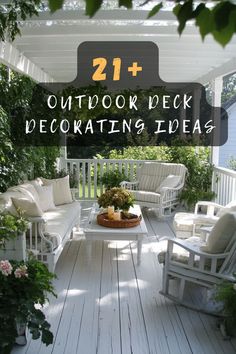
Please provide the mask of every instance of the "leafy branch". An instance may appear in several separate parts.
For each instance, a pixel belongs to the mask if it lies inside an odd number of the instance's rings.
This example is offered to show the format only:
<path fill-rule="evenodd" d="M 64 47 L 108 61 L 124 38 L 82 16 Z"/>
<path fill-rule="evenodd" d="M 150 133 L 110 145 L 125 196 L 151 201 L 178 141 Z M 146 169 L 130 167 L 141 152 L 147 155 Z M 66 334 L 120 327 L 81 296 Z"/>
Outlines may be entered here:
<path fill-rule="evenodd" d="M 208 6 L 207 1 L 198 3 L 197 4 L 192 0 L 186 0 L 180 3 L 180 0 L 172 0 L 177 5 L 173 8 L 173 12 L 177 19 L 178 23 L 178 31 L 181 36 L 188 20 L 195 20 L 195 24 L 199 29 L 200 34 L 203 40 L 207 34 L 212 34 L 215 40 L 223 46 L 225 46 L 231 39 L 234 33 L 236 33 L 236 4 L 232 1 L 214 1 L 214 5 Z M 0 37 L 2 40 L 9 39 L 13 41 L 21 32 L 19 22 L 26 19 L 39 14 L 39 9 L 44 6 L 43 0 L 12 0 L 8 5 L 0 5 L 0 18 L 1 22 L 0 27 Z M 104 2 L 104 0 L 85 0 L 86 5 L 85 10 L 86 16 L 93 17 L 100 8 Z M 62 8 L 65 0 L 49 0 L 48 3 L 49 8 L 52 13 Z M 164 3 L 164 1 L 157 1 L 157 4 L 152 8 L 147 17 L 150 18 L 158 14 Z M 118 0 L 118 6 L 130 9 L 133 7 L 133 0 Z M 145 0 L 143 5 L 147 4 L 150 0 Z"/>

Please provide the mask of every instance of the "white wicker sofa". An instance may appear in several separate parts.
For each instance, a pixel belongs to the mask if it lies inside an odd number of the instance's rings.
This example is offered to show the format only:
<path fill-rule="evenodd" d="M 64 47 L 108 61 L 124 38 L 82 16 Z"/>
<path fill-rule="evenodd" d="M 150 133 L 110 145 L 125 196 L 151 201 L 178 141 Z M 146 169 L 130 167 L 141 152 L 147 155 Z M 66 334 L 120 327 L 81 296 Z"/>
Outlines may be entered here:
<path fill-rule="evenodd" d="M 144 162 L 137 171 L 137 181 L 132 182 L 122 181 L 121 186 L 133 191 L 136 203 L 142 206 L 158 209 L 160 216 L 164 216 L 166 211 L 170 210 L 178 204 L 179 195 L 184 185 L 187 168 L 183 164 L 179 164 L 159 162 Z"/>
<path fill-rule="evenodd" d="M 49 270 L 53 272 L 57 261 L 62 251 L 65 244 L 73 234 L 73 229 L 79 224 L 81 207 L 79 202 L 72 199 L 69 187 L 69 176 L 54 180 L 44 180 L 44 185 L 40 179 L 29 181 L 20 185 L 9 188 L 5 193 L 0 194 L 0 209 L 7 211 L 14 215 L 18 214 L 18 208 L 25 211 L 25 217 L 31 222 L 30 227 L 26 235 L 26 245 L 27 251 L 31 251 L 39 260 L 46 264 Z"/>

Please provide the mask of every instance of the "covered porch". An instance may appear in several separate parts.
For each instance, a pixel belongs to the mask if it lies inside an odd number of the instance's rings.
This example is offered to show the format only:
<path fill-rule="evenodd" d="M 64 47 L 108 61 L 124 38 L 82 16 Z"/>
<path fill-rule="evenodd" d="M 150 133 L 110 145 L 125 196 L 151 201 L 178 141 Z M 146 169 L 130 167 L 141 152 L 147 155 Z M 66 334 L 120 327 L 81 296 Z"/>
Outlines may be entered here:
<path fill-rule="evenodd" d="M 150 353 L 167 354 L 207 353 L 228 354 L 236 352 L 236 340 L 225 341 L 217 327 L 217 318 L 175 304 L 159 294 L 162 280 L 162 266 L 158 263 L 157 254 L 165 247 L 165 243 L 162 239 L 166 237 L 174 237 L 172 226 L 172 219 L 168 218 L 163 221 L 157 220 L 155 212 L 150 209 L 144 209 L 143 213 L 148 231 L 148 236 L 144 240 L 141 266 L 136 265 L 136 245 L 128 242 L 106 242 L 94 241 L 92 248 L 92 261 L 88 261 L 86 250 L 86 240 L 78 233 L 73 241 L 68 242 L 56 266 L 56 274 L 55 287 L 58 298 L 50 298 L 50 306 L 46 306 L 45 311 L 48 320 L 51 324 L 54 335 L 54 344 L 46 347 L 39 341 L 29 340 L 26 347 L 15 347 L 13 353 L 41 354 L 52 353 L 107 353 L 125 353 L 142 354 Z M 85 201 L 82 204 L 82 228 L 86 221 L 93 202 Z M 201 301 L 201 294 L 196 291 L 192 292 L 190 287 L 187 296 L 193 301 Z"/>
<path fill-rule="evenodd" d="M 55 290 L 59 297 L 50 299 L 50 305 L 45 306 L 45 312 L 54 332 L 54 343 L 47 348 L 39 341 L 29 340 L 25 347 L 15 347 L 13 353 L 42 354 L 51 353 L 108 354 L 113 353 L 136 354 L 156 353 L 160 354 L 197 353 L 228 354 L 236 352 L 236 340 L 224 341 L 218 328 L 216 318 L 175 304 L 159 294 L 162 280 L 162 266 L 158 263 L 157 254 L 166 247 L 163 238 L 174 237 L 171 217 L 162 220 L 158 220 L 154 210 L 145 209 L 143 213 L 148 230 L 148 234 L 143 245 L 142 262 L 140 266 L 136 265 L 136 245 L 128 242 L 103 242 L 95 241 L 92 248 L 92 261 L 87 261 L 86 242 L 81 232 L 76 234 L 74 239 L 67 243 L 56 267 Z M 209 37 L 203 43 L 192 22 L 188 23 L 185 31 L 181 37 L 177 34 L 177 24 L 168 6 L 150 20 L 146 20 L 149 10 L 148 6 L 139 8 L 139 1 L 133 12 L 106 6 L 90 21 L 81 11 L 84 5 L 81 1 L 77 7 L 68 0 L 66 9 L 59 11 L 52 15 L 46 10 L 37 17 L 22 22 L 22 36 L 17 38 L 13 43 L 0 42 L 0 62 L 30 77 L 37 82 L 71 82 L 77 74 L 77 48 L 80 43 L 91 40 L 100 41 L 148 40 L 156 42 L 160 51 L 160 75 L 162 79 L 171 82 L 198 82 L 212 85 L 212 105 L 220 107 L 223 76 L 236 71 L 236 36 L 224 50 Z M 68 158 L 66 149 L 62 148 L 58 166 L 60 170 L 72 171 L 76 174 L 78 181 L 77 197 L 82 201 L 82 228 L 87 219 L 92 204 L 103 190 L 100 176 L 103 171 L 124 170 L 131 180 L 135 180 L 137 167 L 144 161 L 138 160 L 75 159 Z M 218 166 L 219 148 L 212 148 L 212 161 L 215 165 L 212 178 L 212 189 L 216 194 L 215 202 L 225 205 L 236 198 L 236 172 Z M 201 302 L 201 295 L 198 291 L 192 292 L 190 288 L 187 295 L 192 301 Z M 194 110 L 198 112 L 199 108 L 196 104 Z"/>

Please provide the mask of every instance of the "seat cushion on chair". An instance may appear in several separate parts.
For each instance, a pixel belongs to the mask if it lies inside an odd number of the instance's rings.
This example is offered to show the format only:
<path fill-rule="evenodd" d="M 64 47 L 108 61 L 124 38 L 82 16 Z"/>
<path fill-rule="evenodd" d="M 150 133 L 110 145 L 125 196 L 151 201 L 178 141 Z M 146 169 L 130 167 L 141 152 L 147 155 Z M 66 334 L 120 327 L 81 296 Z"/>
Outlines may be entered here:
<path fill-rule="evenodd" d="M 137 202 L 141 202 L 154 203 L 159 204 L 160 202 L 160 194 L 154 192 L 139 190 L 137 191 L 132 191 L 133 196 L 134 195 L 136 203 Z"/>
<path fill-rule="evenodd" d="M 80 218 L 79 217 L 80 209 L 80 204 L 77 202 L 72 202 L 74 203 L 66 204 L 57 207 L 55 210 L 49 211 L 44 213 L 44 218 L 46 219 L 45 230 L 46 233 L 52 236 L 54 245 L 54 248 L 58 246 L 55 235 L 59 237 L 57 238 L 62 241 L 67 236 L 71 229 L 71 225 L 75 225 L 75 221 Z"/>
<path fill-rule="evenodd" d="M 206 245 L 201 248 L 202 251 L 210 253 L 223 253 L 227 247 L 231 240 L 235 232 L 236 228 L 236 214 L 234 213 L 226 213 L 220 218 L 214 226 L 208 237 Z"/>
<path fill-rule="evenodd" d="M 213 225 L 217 222 L 219 218 L 215 216 L 208 216 L 204 214 L 197 214 L 184 212 L 180 212 L 175 214 L 173 221 L 173 226 L 175 231 L 187 231 L 192 232 L 193 230 L 193 226 L 194 224 L 201 225 L 207 225 L 211 224 Z"/>
<path fill-rule="evenodd" d="M 177 245 L 174 245 L 172 260 L 185 264 L 188 264 L 189 258 L 189 252 L 183 248 Z M 199 251 L 201 246 L 205 244 L 203 240 L 198 237 L 194 236 L 185 240 L 185 244 L 186 246 L 190 245 L 189 246 L 196 251 Z M 158 254 L 158 260 L 160 264 L 164 264 L 165 263 L 166 251 L 163 251 Z M 197 265 L 199 261 L 199 257 L 197 255 L 195 258 L 195 265 Z"/>

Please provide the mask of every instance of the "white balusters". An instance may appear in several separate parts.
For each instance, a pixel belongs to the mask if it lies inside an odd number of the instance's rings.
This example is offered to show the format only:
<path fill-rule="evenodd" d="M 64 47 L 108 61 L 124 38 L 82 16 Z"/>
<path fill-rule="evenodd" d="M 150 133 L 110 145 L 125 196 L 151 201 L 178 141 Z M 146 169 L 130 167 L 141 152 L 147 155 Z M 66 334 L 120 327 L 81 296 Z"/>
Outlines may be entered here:
<path fill-rule="evenodd" d="M 236 171 L 231 170 L 229 169 L 218 167 L 214 167 L 212 181 L 212 189 L 216 194 L 215 201 L 220 204 L 225 205 L 234 200 L 236 200 Z"/>

